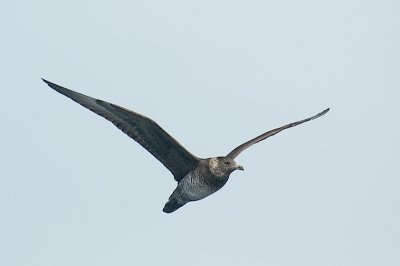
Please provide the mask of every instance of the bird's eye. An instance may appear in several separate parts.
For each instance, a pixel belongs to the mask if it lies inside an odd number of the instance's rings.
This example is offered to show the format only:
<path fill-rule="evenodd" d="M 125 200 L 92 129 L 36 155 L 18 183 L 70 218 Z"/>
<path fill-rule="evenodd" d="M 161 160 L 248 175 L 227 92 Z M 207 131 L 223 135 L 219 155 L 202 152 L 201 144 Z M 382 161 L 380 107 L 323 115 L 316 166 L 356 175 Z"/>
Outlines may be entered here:
<path fill-rule="evenodd" d="M 229 165 L 231 163 L 228 161 L 224 161 L 225 164 Z"/>

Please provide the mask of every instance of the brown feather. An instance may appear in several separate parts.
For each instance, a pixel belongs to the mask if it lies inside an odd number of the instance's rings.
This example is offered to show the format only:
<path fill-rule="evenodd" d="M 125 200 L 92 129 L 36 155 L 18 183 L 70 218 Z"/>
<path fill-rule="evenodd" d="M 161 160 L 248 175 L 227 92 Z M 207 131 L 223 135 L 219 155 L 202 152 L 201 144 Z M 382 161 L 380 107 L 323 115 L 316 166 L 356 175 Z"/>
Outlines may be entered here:
<path fill-rule="evenodd" d="M 141 145 L 162 163 L 174 175 L 174 179 L 179 182 L 186 174 L 197 167 L 199 163 L 199 159 L 188 151 L 177 141 L 164 130 L 155 122 L 149 118 L 127 109 L 113 104 L 84 95 L 60 86 L 43 79 L 50 87 L 97 114 L 103 117 L 113 123 L 117 127 Z"/>

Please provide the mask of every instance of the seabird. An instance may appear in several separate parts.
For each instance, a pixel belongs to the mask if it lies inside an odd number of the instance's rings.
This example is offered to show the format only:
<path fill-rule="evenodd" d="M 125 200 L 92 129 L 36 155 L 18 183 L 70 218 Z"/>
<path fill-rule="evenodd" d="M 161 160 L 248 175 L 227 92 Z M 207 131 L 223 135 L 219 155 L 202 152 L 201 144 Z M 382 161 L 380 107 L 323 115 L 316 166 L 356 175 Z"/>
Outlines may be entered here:
<path fill-rule="evenodd" d="M 142 146 L 155 157 L 173 174 L 174 178 L 178 183 L 176 188 L 169 198 L 163 209 L 164 212 L 169 213 L 173 212 L 189 202 L 200 200 L 214 193 L 223 187 L 228 180 L 231 173 L 236 170 L 245 170 L 242 166 L 237 164 L 234 160 L 241 152 L 253 145 L 288 128 L 296 126 L 303 123 L 317 118 L 327 113 L 329 108 L 316 115 L 266 132 L 240 145 L 224 156 L 203 159 L 195 156 L 187 150 L 177 141 L 150 118 L 117 105 L 90 97 L 55 84 L 43 79 L 52 89 L 68 97 L 79 104 L 108 120 L 130 137 Z"/>

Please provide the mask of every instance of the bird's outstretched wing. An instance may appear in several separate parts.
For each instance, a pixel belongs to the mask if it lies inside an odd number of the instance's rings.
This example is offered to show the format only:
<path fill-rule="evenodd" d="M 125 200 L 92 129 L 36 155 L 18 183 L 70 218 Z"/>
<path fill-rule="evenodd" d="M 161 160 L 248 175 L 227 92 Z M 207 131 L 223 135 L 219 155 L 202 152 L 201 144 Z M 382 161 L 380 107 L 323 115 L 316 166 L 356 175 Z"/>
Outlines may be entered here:
<path fill-rule="evenodd" d="M 286 125 L 269 131 L 258 136 L 240 145 L 230 152 L 227 156 L 233 159 L 235 158 L 243 151 L 254 144 L 263 140 L 280 132 L 281 131 L 291 127 L 293 127 L 303 123 L 317 118 L 327 113 L 330 109 L 331 108 L 329 108 L 314 116 L 295 122 Z"/>
<path fill-rule="evenodd" d="M 152 120 L 144 116 L 119 106 L 81 94 L 55 84 L 43 79 L 51 88 L 64 95 L 88 109 L 110 121 L 121 130 L 141 145 L 161 162 L 174 176 L 175 180 L 179 182 L 187 173 L 196 168 L 200 159 L 193 155 L 156 123 Z"/>

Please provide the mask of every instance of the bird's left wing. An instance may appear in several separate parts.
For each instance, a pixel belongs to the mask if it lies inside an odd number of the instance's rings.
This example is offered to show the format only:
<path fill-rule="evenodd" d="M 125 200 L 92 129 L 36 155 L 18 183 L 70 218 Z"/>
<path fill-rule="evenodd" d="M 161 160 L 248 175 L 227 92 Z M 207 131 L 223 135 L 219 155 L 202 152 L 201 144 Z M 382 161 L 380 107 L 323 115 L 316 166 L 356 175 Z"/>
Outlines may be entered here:
<path fill-rule="evenodd" d="M 95 99 L 60 86 L 43 79 L 51 88 L 64 95 L 88 109 L 110 121 L 121 130 L 141 145 L 169 169 L 174 176 L 175 180 L 179 182 L 187 173 L 196 168 L 200 159 L 193 155 L 188 151 L 177 141 L 164 130 L 155 122 L 149 118 L 127 109 L 102 100 Z"/>
<path fill-rule="evenodd" d="M 330 109 L 331 108 L 329 108 L 314 116 L 295 122 L 286 125 L 269 131 L 258 136 L 240 145 L 230 152 L 227 156 L 233 159 L 235 158 L 243 151 L 254 144 L 263 140 L 280 132 L 281 131 L 291 127 L 293 127 L 303 123 L 317 118 L 327 113 Z"/>

